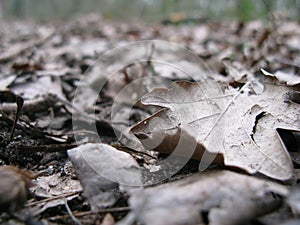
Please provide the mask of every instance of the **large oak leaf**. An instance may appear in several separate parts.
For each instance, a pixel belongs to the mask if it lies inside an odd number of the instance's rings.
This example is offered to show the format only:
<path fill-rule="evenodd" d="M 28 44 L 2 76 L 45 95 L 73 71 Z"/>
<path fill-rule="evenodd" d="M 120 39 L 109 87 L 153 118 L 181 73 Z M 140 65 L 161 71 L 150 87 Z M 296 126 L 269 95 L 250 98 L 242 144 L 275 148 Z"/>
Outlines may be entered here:
<path fill-rule="evenodd" d="M 290 178 L 292 174 L 292 163 L 289 155 L 277 132 L 278 128 L 294 130 L 300 130 L 299 105 L 295 103 L 285 103 L 282 96 L 294 88 L 266 83 L 262 94 L 255 94 L 252 88 L 254 82 L 248 82 L 239 90 L 227 90 L 223 91 L 221 86 L 212 79 L 206 79 L 201 82 L 193 83 L 183 81 L 175 83 L 170 89 L 156 89 L 142 97 L 142 103 L 164 107 L 163 109 L 133 127 L 132 131 L 140 140 L 145 148 L 167 153 L 173 153 L 202 160 L 200 164 L 200 168 L 205 168 L 212 162 L 220 162 L 223 156 L 225 165 L 242 168 L 250 173 L 259 172 L 276 179 L 284 180 Z M 193 146 L 191 150 L 188 145 Z"/>

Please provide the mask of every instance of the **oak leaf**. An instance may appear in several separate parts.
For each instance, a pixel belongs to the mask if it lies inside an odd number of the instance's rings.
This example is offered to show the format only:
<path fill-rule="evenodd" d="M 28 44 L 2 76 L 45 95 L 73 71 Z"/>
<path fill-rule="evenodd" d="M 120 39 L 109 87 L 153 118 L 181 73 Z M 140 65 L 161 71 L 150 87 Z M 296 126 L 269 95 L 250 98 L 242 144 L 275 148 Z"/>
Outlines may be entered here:
<path fill-rule="evenodd" d="M 223 91 L 220 85 L 212 79 L 206 79 L 201 82 L 193 83 L 183 81 L 174 83 L 171 89 L 156 89 L 142 97 L 142 103 L 164 107 L 163 109 L 133 127 L 132 131 L 147 149 L 154 149 L 161 152 L 177 154 L 200 159 L 200 168 L 204 169 L 212 162 L 220 163 L 223 156 L 225 165 L 241 168 L 252 174 L 258 172 L 273 178 L 282 180 L 289 179 L 292 174 L 292 163 L 288 152 L 277 133 L 277 129 L 300 130 L 299 105 L 295 103 L 285 103 L 282 96 L 294 88 L 265 82 L 263 93 L 255 94 L 252 87 L 256 82 L 250 81 L 239 90 L 227 90 Z M 184 140 L 184 145 L 180 144 Z"/>

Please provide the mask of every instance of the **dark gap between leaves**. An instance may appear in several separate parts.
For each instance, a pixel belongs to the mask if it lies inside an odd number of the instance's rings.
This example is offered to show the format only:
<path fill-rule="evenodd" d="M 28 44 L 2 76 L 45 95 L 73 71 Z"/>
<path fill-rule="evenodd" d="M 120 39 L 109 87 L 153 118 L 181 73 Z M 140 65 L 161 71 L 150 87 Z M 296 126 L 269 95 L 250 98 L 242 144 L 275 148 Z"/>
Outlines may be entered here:
<path fill-rule="evenodd" d="M 280 128 L 276 129 L 282 140 L 285 145 L 285 146 L 289 152 L 300 152 L 300 132 L 299 132 Z"/>

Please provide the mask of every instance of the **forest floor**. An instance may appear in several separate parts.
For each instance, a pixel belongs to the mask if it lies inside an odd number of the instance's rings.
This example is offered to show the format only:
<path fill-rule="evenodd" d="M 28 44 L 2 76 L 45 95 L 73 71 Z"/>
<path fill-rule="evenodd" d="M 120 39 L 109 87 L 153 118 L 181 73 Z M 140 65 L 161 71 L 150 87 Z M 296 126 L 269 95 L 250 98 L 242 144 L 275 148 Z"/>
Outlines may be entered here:
<path fill-rule="evenodd" d="M 297 185 L 300 178 L 300 88 L 300 23 L 284 18 L 274 18 L 268 23 L 262 21 L 238 22 L 231 21 L 215 22 L 192 18 L 172 18 L 156 24 L 148 25 L 141 22 L 118 22 L 106 21 L 95 14 L 67 21 L 40 24 L 24 21 L 0 23 L 0 188 L 1 224 L 100 224 L 104 225 L 123 224 L 221 224 L 300 224 L 300 189 Z M 20 199 L 28 190 L 24 182 L 30 186 L 28 199 L 24 207 Z M 5 170 L 14 171 L 8 177 L 4 177 Z"/>

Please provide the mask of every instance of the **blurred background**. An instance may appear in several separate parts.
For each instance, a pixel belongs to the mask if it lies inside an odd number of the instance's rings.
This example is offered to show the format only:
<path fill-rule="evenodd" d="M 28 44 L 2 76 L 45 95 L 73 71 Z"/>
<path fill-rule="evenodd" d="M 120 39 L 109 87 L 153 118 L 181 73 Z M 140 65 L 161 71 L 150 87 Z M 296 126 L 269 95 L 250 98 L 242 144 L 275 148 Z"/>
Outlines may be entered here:
<path fill-rule="evenodd" d="M 15 0 L 0 0 L 0 11 L 2 19 L 8 20 L 15 19 L 28 19 L 42 21 L 46 20 L 65 19 L 88 13 L 101 13 L 105 19 L 118 20 L 123 20 L 140 19 L 149 22 L 156 22 L 175 15 L 183 15 L 190 18 L 202 18 L 215 20 L 234 19 L 245 21 L 259 18 L 264 19 L 269 18 L 271 11 L 274 15 L 279 13 L 283 16 L 291 18 L 299 21 L 300 17 L 300 0 L 161 0 L 104 0 Z"/>

